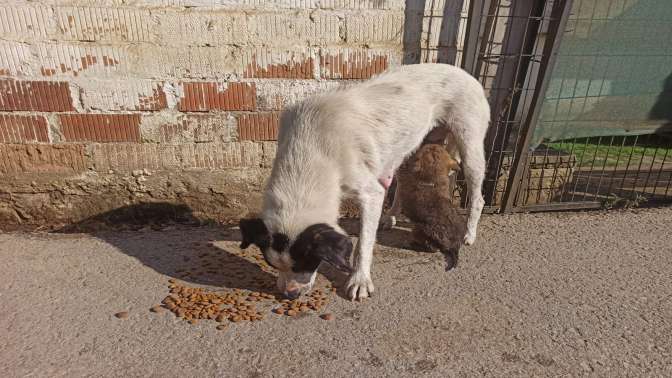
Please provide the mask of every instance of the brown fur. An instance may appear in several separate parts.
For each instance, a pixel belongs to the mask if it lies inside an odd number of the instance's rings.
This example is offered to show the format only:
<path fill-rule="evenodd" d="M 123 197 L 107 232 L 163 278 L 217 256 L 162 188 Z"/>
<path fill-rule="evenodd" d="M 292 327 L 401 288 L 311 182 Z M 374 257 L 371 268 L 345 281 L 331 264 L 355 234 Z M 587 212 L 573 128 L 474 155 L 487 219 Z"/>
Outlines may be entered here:
<path fill-rule="evenodd" d="M 463 240 L 466 230 L 466 220 L 464 215 L 459 213 L 452 203 L 451 199 L 456 175 L 459 165 L 442 144 L 425 144 L 406 162 L 402 166 L 398 173 L 398 179 L 402 188 L 401 193 L 402 212 L 415 224 L 413 231 L 413 241 L 416 247 L 426 250 L 443 252 L 446 256 L 449 269 L 457 265 L 459 248 L 463 245 Z"/>

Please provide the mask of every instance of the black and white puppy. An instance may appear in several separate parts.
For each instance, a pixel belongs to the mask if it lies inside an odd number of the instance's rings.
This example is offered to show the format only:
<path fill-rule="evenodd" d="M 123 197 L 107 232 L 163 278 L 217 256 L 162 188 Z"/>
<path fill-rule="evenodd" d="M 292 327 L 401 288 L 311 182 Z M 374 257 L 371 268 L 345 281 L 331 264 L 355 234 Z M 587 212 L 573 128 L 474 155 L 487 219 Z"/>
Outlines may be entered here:
<path fill-rule="evenodd" d="M 279 271 L 278 288 L 289 297 L 295 297 L 311 288 L 320 262 L 324 261 L 350 274 L 346 289 L 350 299 L 366 298 L 375 290 L 371 278 L 372 255 L 386 191 L 397 168 L 421 143 L 431 130 L 438 126 L 445 128 L 456 160 L 461 162 L 470 197 L 470 207 L 464 244 L 473 244 L 484 201 L 480 193 L 485 171 L 484 140 L 490 117 L 489 106 L 481 84 L 462 69 L 443 64 L 419 64 L 399 67 L 368 81 L 306 100 L 286 109 L 281 116 L 276 158 L 264 195 L 263 207 L 260 218 L 241 220 L 240 225 L 243 238 L 241 249 L 254 243 L 262 250 L 267 262 Z M 361 211 L 361 228 L 352 268 L 348 260 L 353 249 L 349 237 L 338 225 L 340 202 L 345 195 L 358 198 Z"/>

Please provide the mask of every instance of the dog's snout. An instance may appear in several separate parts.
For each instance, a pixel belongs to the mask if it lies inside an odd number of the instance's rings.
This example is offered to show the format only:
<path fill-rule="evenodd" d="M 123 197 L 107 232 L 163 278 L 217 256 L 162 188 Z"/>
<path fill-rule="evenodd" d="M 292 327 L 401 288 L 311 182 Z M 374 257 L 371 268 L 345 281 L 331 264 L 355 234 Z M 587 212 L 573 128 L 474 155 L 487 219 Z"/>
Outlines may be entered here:
<path fill-rule="evenodd" d="M 285 296 L 289 299 L 295 299 L 299 297 L 301 293 L 301 290 L 299 289 L 296 289 L 292 290 L 288 290 L 285 292 Z"/>
<path fill-rule="evenodd" d="M 313 284 L 317 271 L 313 272 L 301 272 L 297 273 L 293 272 L 280 272 L 278 278 L 278 290 L 283 293 L 285 297 L 292 300 L 298 298 L 302 294 L 309 291 Z"/>

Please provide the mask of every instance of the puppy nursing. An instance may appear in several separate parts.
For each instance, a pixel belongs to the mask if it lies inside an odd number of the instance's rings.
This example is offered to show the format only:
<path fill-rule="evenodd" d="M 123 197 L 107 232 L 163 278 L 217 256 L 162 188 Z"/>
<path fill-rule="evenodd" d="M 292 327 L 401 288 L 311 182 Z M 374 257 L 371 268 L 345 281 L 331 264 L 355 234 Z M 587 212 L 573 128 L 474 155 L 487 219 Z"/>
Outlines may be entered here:
<path fill-rule="evenodd" d="M 399 169 L 397 179 L 402 189 L 399 193 L 402 212 L 414 223 L 413 234 L 413 243 L 416 248 L 428 251 L 440 251 L 446 256 L 447 270 L 456 266 L 458 261 L 458 255 L 464 239 L 466 220 L 451 203 L 452 192 L 459 164 L 450 154 L 443 145 L 433 144 L 425 144 Z"/>
<path fill-rule="evenodd" d="M 286 109 L 281 116 L 277 153 L 264 195 L 261 218 L 243 220 L 240 225 L 243 238 L 242 248 L 254 243 L 262 250 L 268 263 L 279 270 L 278 288 L 291 298 L 311 289 L 319 262 L 324 261 L 350 274 L 346 287 L 348 296 L 353 299 L 367 298 L 374 290 L 371 274 L 374 245 L 386 191 L 393 175 L 402 163 L 421 143 L 431 130 L 442 127 L 450 136 L 457 160 L 461 162 L 470 200 L 467 228 L 464 238 L 466 244 L 473 244 L 484 202 L 481 193 L 485 169 L 484 139 L 490 116 L 489 106 L 481 84 L 462 69 L 443 64 L 421 64 L 398 67 L 366 82 L 307 99 Z M 353 248 L 349 237 L 338 225 L 340 202 L 346 195 L 358 199 L 361 211 L 361 227 L 351 266 L 349 260 Z"/>

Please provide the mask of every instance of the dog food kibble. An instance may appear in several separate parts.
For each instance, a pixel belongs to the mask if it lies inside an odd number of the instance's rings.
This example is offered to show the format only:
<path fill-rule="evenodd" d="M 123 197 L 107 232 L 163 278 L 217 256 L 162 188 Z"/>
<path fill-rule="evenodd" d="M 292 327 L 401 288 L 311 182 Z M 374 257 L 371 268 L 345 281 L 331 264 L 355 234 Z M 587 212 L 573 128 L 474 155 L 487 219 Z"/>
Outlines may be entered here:
<path fill-rule="evenodd" d="M 129 315 L 127 311 L 126 313 L 125 311 L 123 312 L 119 312 L 113 315 L 116 317 L 120 319 L 124 319 L 128 318 Z"/>
<path fill-rule="evenodd" d="M 156 305 L 150 308 L 150 310 L 151 312 L 158 313 L 162 311 L 162 307 L 160 305 Z"/>
<path fill-rule="evenodd" d="M 183 257 L 184 262 L 190 266 L 176 270 L 176 276 L 182 278 L 215 277 L 219 280 L 224 279 L 226 284 L 222 286 L 255 287 L 251 290 L 245 290 L 240 288 L 226 289 L 219 291 L 209 291 L 203 288 L 189 287 L 175 278 L 168 279 L 167 289 L 170 293 L 161 301 L 161 305 L 154 305 L 149 311 L 157 313 L 167 310 L 178 318 L 186 321 L 191 324 L 197 324 L 199 320 L 212 320 L 217 322 L 217 330 L 225 330 L 229 323 L 257 322 L 264 319 L 264 313 L 269 310 L 276 314 L 295 317 L 320 310 L 328 301 L 328 296 L 331 292 L 332 285 L 315 289 L 301 300 L 289 300 L 265 290 L 274 291 L 274 282 L 263 278 L 252 278 L 247 268 L 234 265 L 232 271 L 224 271 L 232 265 L 227 261 L 221 260 L 217 252 L 208 253 L 203 250 L 213 246 L 208 244 L 201 246 L 197 244 L 198 258 Z M 257 266 L 265 273 L 276 274 L 273 268 L 266 264 L 261 255 L 246 251 L 237 253 L 237 257 Z"/>
<path fill-rule="evenodd" d="M 334 318 L 333 314 L 329 313 L 325 314 L 320 315 L 320 319 L 321 318 L 325 320 L 333 320 Z"/>

